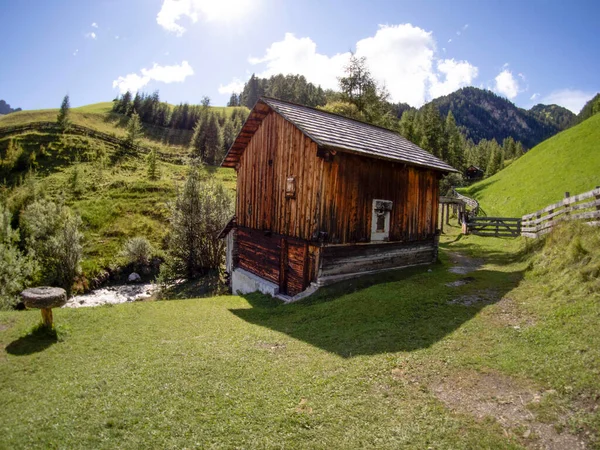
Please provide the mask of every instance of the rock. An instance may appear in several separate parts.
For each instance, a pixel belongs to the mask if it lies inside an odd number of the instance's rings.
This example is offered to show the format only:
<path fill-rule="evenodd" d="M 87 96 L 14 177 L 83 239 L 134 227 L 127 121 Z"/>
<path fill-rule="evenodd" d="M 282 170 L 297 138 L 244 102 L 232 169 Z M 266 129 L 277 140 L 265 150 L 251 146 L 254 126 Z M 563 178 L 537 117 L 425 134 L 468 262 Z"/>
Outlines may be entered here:
<path fill-rule="evenodd" d="M 26 289 L 21 293 L 21 297 L 26 307 L 31 308 L 42 308 L 40 309 L 59 307 L 63 306 L 67 301 L 66 291 L 64 289 L 55 287 L 39 287 Z"/>
<path fill-rule="evenodd" d="M 138 273 L 134 272 L 133 272 L 129 275 L 128 280 L 128 281 L 134 283 L 139 282 L 141 281 L 141 277 Z"/>

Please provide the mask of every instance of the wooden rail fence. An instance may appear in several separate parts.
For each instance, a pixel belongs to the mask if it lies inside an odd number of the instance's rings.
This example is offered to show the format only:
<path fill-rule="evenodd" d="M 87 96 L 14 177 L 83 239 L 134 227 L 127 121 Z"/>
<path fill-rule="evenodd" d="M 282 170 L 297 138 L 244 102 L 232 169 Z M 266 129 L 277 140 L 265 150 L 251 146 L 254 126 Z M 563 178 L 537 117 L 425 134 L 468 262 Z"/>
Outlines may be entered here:
<path fill-rule="evenodd" d="M 535 238 L 539 237 L 551 231 L 553 227 L 558 223 L 569 220 L 580 220 L 591 226 L 600 226 L 600 186 L 592 190 L 578 195 L 572 196 L 567 192 L 563 200 L 554 204 L 548 206 L 540 210 L 522 217 L 522 235 L 526 237 Z"/>
<path fill-rule="evenodd" d="M 68 129 L 67 134 L 91 137 L 104 141 L 123 148 L 144 154 L 148 154 L 151 149 L 137 145 L 132 145 L 114 135 L 98 131 L 94 129 L 75 124 L 71 124 Z M 62 133 L 62 130 L 56 122 L 34 122 L 26 124 L 14 126 L 0 127 L 0 138 L 15 134 L 19 134 L 30 131 L 36 131 L 56 133 Z M 181 155 L 176 155 L 169 153 L 159 151 L 157 152 L 159 159 L 178 163 L 177 159 L 181 159 Z"/>
<path fill-rule="evenodd" d="M 465 225 L 466 234 L 471 234 L 483 236 L 506 237 L 518 237 L 521 233 L 521 218 L 482 217 L 470 217 Z"/>

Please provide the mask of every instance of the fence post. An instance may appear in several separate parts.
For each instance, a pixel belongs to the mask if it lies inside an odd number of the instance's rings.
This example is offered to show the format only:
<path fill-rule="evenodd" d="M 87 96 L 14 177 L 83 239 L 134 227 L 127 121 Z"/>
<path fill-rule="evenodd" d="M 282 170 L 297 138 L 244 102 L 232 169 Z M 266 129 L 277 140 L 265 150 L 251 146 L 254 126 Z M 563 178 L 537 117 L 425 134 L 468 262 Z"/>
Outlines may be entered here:
<path fill-rule="evenodd" d="M 570 210 L 570 205 L 565 204 L 564 206 L 565 208 L 565 214 L 566 220 L 569 220 Z M 568 192 L 565 192 L 565 199 L 568 199 L 570 196 L 570 192 L 566 191 Z"/>
<path fill-rule="evenodd" d="M 600 201 L 600 194 L 596 194 L 598 195 L 595 195 L 595 199 L 597 202 Z M 596 210 L 599 210 L 600 212 L 600 205 L 596 205 Z M 596 189 L 600 189 L 600 186 L 596 186 Z"/>

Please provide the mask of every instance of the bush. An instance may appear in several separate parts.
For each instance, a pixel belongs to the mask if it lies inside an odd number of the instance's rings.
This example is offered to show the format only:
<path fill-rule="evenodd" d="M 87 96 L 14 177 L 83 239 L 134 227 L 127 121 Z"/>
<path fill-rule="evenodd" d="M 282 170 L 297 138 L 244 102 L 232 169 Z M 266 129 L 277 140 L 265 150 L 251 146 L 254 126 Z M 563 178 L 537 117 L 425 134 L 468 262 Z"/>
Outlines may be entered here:
<path fill-rule="evenodd" d="M 457 173 L 450 173 L 441 179 L 439 188 L 440 196 L 446 196 L 451 188 L 456 188 L 465 186 L 464 178 L 461 174 Z"/>
<path fill-rule="evenodd" d="M 35 263 L 31 258 L 23 254 L 18 248 L 19 232 L 11 228 L 11 215 L 7 209 L 0 203 L 0 309 L 9 309 L 15 306 L 18 301 L 18 295 L 30 282 L 35 271 Z"/>
<path fill-rule="evenodd" d="M 203 171 L 198 167 L 192 167 L 183 190 L 178 196 L 171 210 L 171 229 L 167 241 L 167 258 L 161 269 L 160 281 L 164 282 L 177 278 L 194 279 L 211 271 L 219 269 L 223 262 L 225 253 L 225 241 L 217 238 L 218 234 L 233 214 L 233 200 L 221 183 L 216 182 L 214 178 L 202 179 Z"/>
<path fill-rule="evenodd" d="M 44 200 L 40 200 L 29 205 L 21 216 L 23 227 L 26 233 L 29 253 L 35 257 L 41 269 L 39 276 L 42 283 L 63 287 L 70 298 L 72 291 L 72 286 L 76 276 L 80 271 L 80 264 L 82 257 L 82 247 L 81 242 L 83 237 L 79 230 L 81 223 L 80 217 L 72 212 L 68 207 Z"/>
<path fill-rule="evenodd" d="M 128 239 L 123 246 L 120 255 L 125 258 L 128 264 L 132 264 L 135 268 L 140 268 L 148 266 L 154 250 L 149 241 L 144 237 L 133 237 L 135 238 Z"/>

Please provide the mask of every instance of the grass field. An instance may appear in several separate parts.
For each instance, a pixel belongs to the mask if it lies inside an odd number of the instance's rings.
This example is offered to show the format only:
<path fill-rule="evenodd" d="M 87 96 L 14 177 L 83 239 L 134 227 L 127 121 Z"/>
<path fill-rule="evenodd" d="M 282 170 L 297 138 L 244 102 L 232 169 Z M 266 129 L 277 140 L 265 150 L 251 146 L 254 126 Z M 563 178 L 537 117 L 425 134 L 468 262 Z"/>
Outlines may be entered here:
<path fill-rule="evenodd" d="M 152 447 L 187 448 L 225 447 L 230 448 L 517 448 L 547 444 L 552 438 L 565 449 L 582 440 L 594 447 L 600 427 L 600 346 L 599 257 L 593 249 L 600 243 L 599 230 L 561 230 L 544 248 L 534 249 L 526 241 L 459 236 L 455 228 L 443 240 L 442 262 L 431 267 L 392 272 L 324 289 L 308 301 L 286 306 L 260 295 L 138 303 L 91 309 L 57 310 L 58 340 L 27 334 L 39 320 L 39 311 L 0 313 L 0 406 L 0 446 L 8 448 L 129 448 Z M 468 257 L 476 270 L 464 276 L 448 272 L 457 251 Z M 445 284 L 466 278 L 469 283 L 457 288 Z M 518 418 L 507 424 L 503 417 Z"/>
<path fill-rule="evenodd" d="M 465 189 L 465 193 L 477 199 L 488 216 L 518 217 L 542 208 L 563 198 L 566 191 L 573 195 L 591 190 L 600 184 L 600 115 L 596 115 L 576 126 L 560 133 L 543 142 L 500 172 Z"/>

